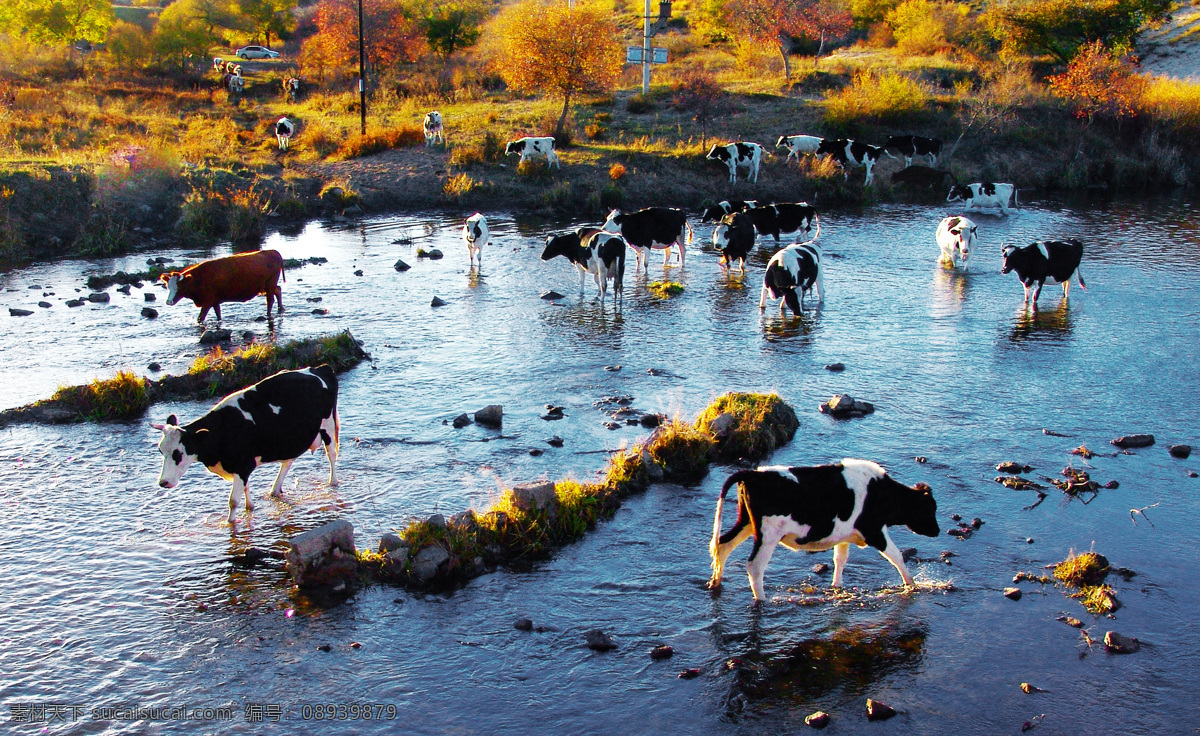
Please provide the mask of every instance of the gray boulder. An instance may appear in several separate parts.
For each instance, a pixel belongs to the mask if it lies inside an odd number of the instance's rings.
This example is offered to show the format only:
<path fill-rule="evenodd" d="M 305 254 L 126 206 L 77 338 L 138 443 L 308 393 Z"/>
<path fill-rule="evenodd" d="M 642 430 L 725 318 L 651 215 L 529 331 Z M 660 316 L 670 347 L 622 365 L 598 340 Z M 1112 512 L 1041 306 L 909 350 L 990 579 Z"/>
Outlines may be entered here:
<path fill-rule="evenodd" d="M 1171 456 L 1178 459 L 1187 459 L 1190 455 L 1192 449 L 1189 445 L 1183 444 L 1177 444 L 1169 447 L 1168 451 Z"/>
<path fill-rule="evenodd" d="M 108 303 L 112 297 L 106 292 L 94 292 L 89 294 L 87 298 L 89 302 L 96 303 Z"/>
<path fill-rule="evenodd" d="M 588 647 L 596 651 L 609 651 L 617 648 L 617 644 L 611 636 L 599 629 L 593 629 L 585 633 L 585 639 Z"/>
<path fill-rule="evenodd" d="M 143 307 L 141 311 L 141 315 L 146 318 L 151 319 L 157 318 L 160 314 L 155 309 L 148 307 Z"/>
<path fill-rule="evenodd" d="M 16 308 L 9 308 L 10 316 L 18 317 L 25 316 L 29 316 L 33 314 L 33 312 L 29 310 L 22 309 Z"/>
<path fill-rule="evenodd" d="M 409 545 L 397 534 L 393 532 L 389 532 L 382 535 L 381 536 L 378 548 L 378 553 L 385 554 L 401 548 L 407 548 Z"/>
<path fill-rule="evenodd" d="M 502 427 L 503 409 L 502 405 L 488 405 L 479 410 L 474 413 L 474 420 L 480 424 L 492 427 Z"/>
<path fill-rule="evenodd" d="M 1104 643 L 1107 651 L 1120 654 L 1131 653 L 1137 652 L 1140 648 L 1140 643 L 1137 638 L 1124 636 L 1112 630 L 1106 632 L 1104 639 Z"/>
<path fill-rule="evenodd" d="M 300 534 L 287 541 L 286 562 L 288 571 L 301 587 L 338 587 L 352 580 L 358 572 L 353 527 L 349 521 L 339 520 Z"/>
<path fill-rule="evenodd" d="M 554 482 L 542 482 L 519 484 L 515 485 L 510 489 L 513 505 L 519 509 L 526 512 L 538 510 L 546 510 L 552 515 L 557 514 L 558 501 Z"/>
<path fill-rule="evenodd" d="M 437 545 L 431 545 L 420 550 L 414 558 L 411 570 L 412 577 L 419 582 L 424 583 L 428 582 L 435 578 L 438 574 L 440 567 L 450 559 L 450 553 L 442 547 Z"/>
<path fill-rule="evenodd" d="M 206 329 L 200 338 L 199 342 L 203 345 L 207 345 L 216 344 L 221 342 L 230 341 L 232 337 L 232 332 L 228 329 Z"/>
<path fill-rule="evenodd" d="M 1110 441 L 1111 444 L 1123 449 L 1148 447 L 1155 444 L 1155 439 L 1153 435 L 1149 434 L 1134 434 L 1119 437 Z"/>
<path fill-rule="evenodd" d="M 736 417 L 731 413 L 726 412 L 719 415 L 712 420 L 709 424 L 710 431 L 716 436 L 718 440 L 723 439 L 730 433 L 737 423 Z"/>
<path fill-rule="evenodd" d="M 397 260 L 394 265 L 394 269 L 398 272 L 403 272 L 408 270 L 412 267 L 402 260 Z"/>
<path fill-rule="evenodd" d="M 464 427 L 472 423 L 471 419 L 465 412 L 455 417 L 452 423 L 453 427 L 457 429 Z"/>

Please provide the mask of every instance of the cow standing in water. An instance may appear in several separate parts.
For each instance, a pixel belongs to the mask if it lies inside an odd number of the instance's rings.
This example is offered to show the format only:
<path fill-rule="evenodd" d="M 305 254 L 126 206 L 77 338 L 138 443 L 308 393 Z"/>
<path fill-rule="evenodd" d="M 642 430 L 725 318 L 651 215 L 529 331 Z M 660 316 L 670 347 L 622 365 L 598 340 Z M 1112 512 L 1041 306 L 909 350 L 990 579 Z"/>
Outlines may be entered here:
<path fill-rule="evenodd" d="M 191 299 L 201 311 L 197 322 L 202 323 L 210 309 L 215 311 L 217 319 L 221 319 L 220 304 L 224 302 L 245 302 L 263 294 L 267 300 L 267 316 L 270 317 L 272 303 L 277 302 L 280 315 L 284 311 L 278 282 L 283 273 L 283 259 L 277 250 L 268 250 L 257 252 L 233 255 L 196 264 L 181 271 L 165 273 L 160 276 L 160 282 L 168 288 L 167 304 L 173 306 L 185 297 Z"/>
<path fill-rule="evenodd" d="M 1040 241 L 1024 247 L 1009 245 L 1002 249 L 1003 262 L 1001 273 L 1016 272 L 1025 290 L 1025 302 L 1030 302 L 1030 288 L 1036 284 L 1032 299 L 1035 310 L 1042 287 L 1047 279 L 1051 278 L 1062 284 L 1064 301 L 1069 295 L 1071 275 L 1076 275 L 1081 288 L 1087 289 L 1080 267 L 1083 254 L 1083 243 L 1077 239 L 1069 239 L 1065 241 Z"/>
<path fill-rule="evenodd" d="M 485 216 L 478 212 L 466 219 L 462 231 L 462 235 L 468 249 L 469 259 L 469 267 L 476 264 L 476 256 L 478 259 L 478 268 L 482 266 L 482 249 L 490 241 L 490 234 Z"/>
<path fill-rule="evenodd" d="M 251 386 L 227 396 L 200 418 L 182 426 L 174 413 L 162 424 L 150 424 L 162 433 L 158 448 L 164 459 L 158 485 L 164 488 L 175 488 L 187 468 L 198 459 L 211 472 L 232 483 L 229 499 L 229 523 L 233 524 L 242 498 L 249 513 L 253 509 L 248 488 L 248 479 L 253 470 L 264 464 L 280 462 L 280 470 L 269 495 L 281 499 L 284 479 L 292 463 L 307 450 L 314 451 L 324 446 L 330 466 L 329 486 L 338 485 L 335 468 L 339 445 L 340 426 L 337 409 L 338 384 L 333 369 L 326 364 L 301 370 L 279 372 Z"/>

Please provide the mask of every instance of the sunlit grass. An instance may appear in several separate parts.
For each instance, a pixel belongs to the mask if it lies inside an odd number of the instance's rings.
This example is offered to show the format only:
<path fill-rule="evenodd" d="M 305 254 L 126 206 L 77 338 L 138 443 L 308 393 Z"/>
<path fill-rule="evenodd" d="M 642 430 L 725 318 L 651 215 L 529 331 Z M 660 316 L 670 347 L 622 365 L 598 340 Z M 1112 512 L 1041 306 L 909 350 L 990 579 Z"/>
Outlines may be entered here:
<path fill-rule="evenodd" d="M 86 385 L 59 388 L 50 400 L 76 413 L 80 419 L 88 421 L 103 421 L 127 419 L 141 415 L 151 402 L 147 388 L 147 380 L 128 370 L 122 370 L 110 379 L 95 379 Z"/>

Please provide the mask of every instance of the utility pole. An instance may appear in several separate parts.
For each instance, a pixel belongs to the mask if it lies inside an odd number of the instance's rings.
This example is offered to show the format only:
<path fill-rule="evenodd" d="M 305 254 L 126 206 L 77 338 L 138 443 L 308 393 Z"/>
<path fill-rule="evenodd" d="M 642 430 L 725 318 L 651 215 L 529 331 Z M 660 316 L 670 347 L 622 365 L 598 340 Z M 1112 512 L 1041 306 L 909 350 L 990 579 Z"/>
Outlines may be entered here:
<path fill-rule="evenodd" d="M 359 52 L 359 84 L 360 102 L 361 134 L 366 136 L 366 126 L 367 104 L 365 81 L 365 47 L 363 13 L 363 4 L 362 0 L 358 0 Z"/>
<path fill-rule="evenodd" d="M 644 25 L 642 52 L 642 96 L 648 95 L 650 86 L 651 66 L 653 59 L 653 51 L 650 39 L 666 30 L 671 14 L 671 0 L 659 0 L 659 14 L 652 24 L 651 7 L 651 0 L 645 0 Z"/>

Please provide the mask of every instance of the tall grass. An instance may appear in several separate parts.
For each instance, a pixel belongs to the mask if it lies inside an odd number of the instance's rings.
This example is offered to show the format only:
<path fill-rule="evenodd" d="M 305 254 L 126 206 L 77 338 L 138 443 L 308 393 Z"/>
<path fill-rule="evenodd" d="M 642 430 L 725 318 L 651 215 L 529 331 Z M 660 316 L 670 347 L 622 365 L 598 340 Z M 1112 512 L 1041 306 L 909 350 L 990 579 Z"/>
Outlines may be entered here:
<path fill-rule="evenodd" d="M 147 380 L 127 370 L 122 370 L 111 379 L 95 379 L 86 385 L 59 388 L 50 399 L 58 405 L 77 414 L 80 419 L 92 422 L 127 419 L 141 415 L 150 404 Z"/>
<path fill-rule="evenodd" d="M 424 132 L 419 126 L 403 126 L 364 135 L 360 134 L 352 137 L 342 143 L 333 156 L 334 160 L 343 160 L 360 157 L 392 149 L 419 145 L 424 143 Z"/>
<path fill-rule="evenodd" d="M 906 76 L 891 72 L 880 73 L 860 72 L 854 75 L 852 84 L 840 90 L 828 93 L 825 99 L 825 121 L 841 129 L 866 119 L 883 123 L 896 123 L 910 120 L 925 112 L 932 96 L 926 87 Z"/>
<path fill-rule="evenodd" d="M 1176 129 L 1189 134 L 1200 132 L 1200 85 L 1192 82 L 1161 77 L 1151 77 L 1145 85 L 1138 103 L 1141 112 L 1156 120 L 1165 122 Z"/>

